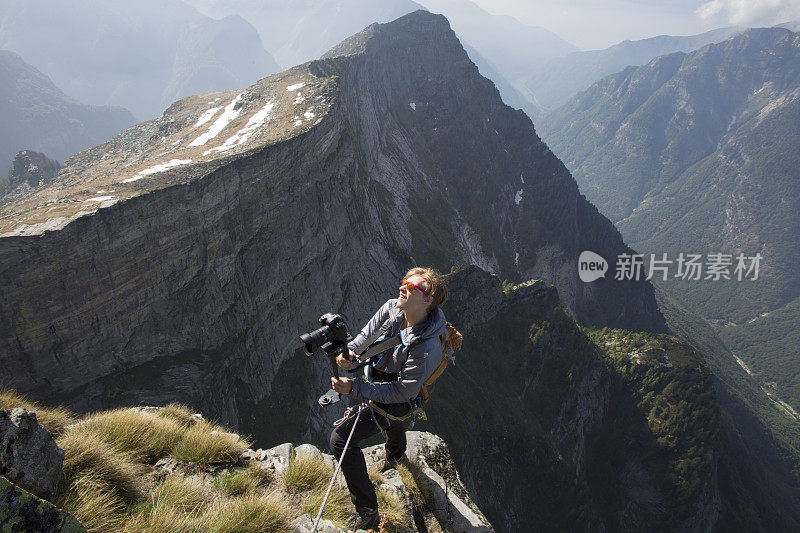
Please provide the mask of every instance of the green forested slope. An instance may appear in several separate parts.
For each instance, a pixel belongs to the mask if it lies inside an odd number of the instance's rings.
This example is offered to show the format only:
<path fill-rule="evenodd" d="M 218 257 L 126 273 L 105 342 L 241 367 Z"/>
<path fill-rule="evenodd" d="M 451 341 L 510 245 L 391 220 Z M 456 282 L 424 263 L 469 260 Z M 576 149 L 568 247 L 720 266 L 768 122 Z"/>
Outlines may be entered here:
<path fill-rule="evenodd" d="M 659 305 L 673 333 L 686 340 L 702 353 L 714 375 L 720 408 L 720 430 L 721 452 L 718 475 L 723 508 L 719 529 L 726 531 L 796 531 L 800 524 L 800 423 L 772 401 L 736 362 L 733 356 L 711 326 L 695 313 L 688 310 L 671 297 L 663 288 L 656 286 Z"/>

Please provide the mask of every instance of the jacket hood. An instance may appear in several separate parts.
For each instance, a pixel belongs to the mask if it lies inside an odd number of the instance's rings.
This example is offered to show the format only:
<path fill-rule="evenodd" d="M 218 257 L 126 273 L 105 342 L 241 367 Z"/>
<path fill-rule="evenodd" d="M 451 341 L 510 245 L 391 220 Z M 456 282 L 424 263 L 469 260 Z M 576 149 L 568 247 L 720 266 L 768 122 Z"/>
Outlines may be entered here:
<path fill-rule="evenodd" d="M 433 337 L 437 337 L 444 332 L 446 323 L 445 317 L 443 311 L 437 307 L 429 314 L 427 319 L 414 327 L 401 330 L 400 336 L 402 344 L 406 346 L 410 346 L 414 342 L 418 340 L 424 340 Z M 402 314 L 402 310 L 395 308 L 395 310 Z"/>

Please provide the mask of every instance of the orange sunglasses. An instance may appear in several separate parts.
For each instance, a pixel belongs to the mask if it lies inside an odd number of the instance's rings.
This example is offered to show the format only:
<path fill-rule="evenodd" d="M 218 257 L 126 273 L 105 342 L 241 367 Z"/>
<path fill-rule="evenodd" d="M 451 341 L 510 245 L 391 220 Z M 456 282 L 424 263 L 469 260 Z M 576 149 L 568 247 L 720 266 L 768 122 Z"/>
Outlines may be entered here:
<path fill-rule="evenodd" d="M 404 288 L 410 293 L 415 289 L 420 291 L 423 295 L 428 296 L 429 292 L 417 285 L 407 280 L 403 280 L 401 283 L 400 288 Z"/>

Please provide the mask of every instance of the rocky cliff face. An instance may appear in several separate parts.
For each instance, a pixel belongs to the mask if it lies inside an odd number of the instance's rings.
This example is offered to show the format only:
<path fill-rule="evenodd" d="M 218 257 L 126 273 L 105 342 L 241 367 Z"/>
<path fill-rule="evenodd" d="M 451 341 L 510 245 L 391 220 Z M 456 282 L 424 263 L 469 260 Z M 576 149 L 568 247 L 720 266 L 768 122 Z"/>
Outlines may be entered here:
<path fill-rule="evenodd" d="M 523 524 L 553 530 L 711 530 L 721 511 L 716 476 L 719 451 L 717 401 L 709 370 L 697 351 L 673 337 L 625 331 L 582 329 L 566 314 L 554 288 L 538 281 L 501 290 L 501 281 L 472 266 L 448 276 L 453 295 L 444 308 L 447 318 L 462 328 L 466 341 L 456 363 L 439 381 L 429 410 L 431 430 L 446 438 L 465 483 L 477 504 L 499 531 L 517 531 Z"/>

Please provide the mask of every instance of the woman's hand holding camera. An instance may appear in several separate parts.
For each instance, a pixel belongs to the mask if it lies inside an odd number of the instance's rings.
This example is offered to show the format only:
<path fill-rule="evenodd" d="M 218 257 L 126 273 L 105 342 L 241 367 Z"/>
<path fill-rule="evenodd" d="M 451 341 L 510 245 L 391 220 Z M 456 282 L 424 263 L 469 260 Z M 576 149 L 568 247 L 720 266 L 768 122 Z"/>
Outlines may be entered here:
<path fill-rule="evenodd" d="M 336 362 L 339 367 L 345 370 L 351 370 L 355 365 L 354 361 L 351 359 L 355 359 L 355 355 L 353 351 L 349 349 L 349 353 L 350 359 L 346 358 L 340 353 L 336 358 Z"/>

